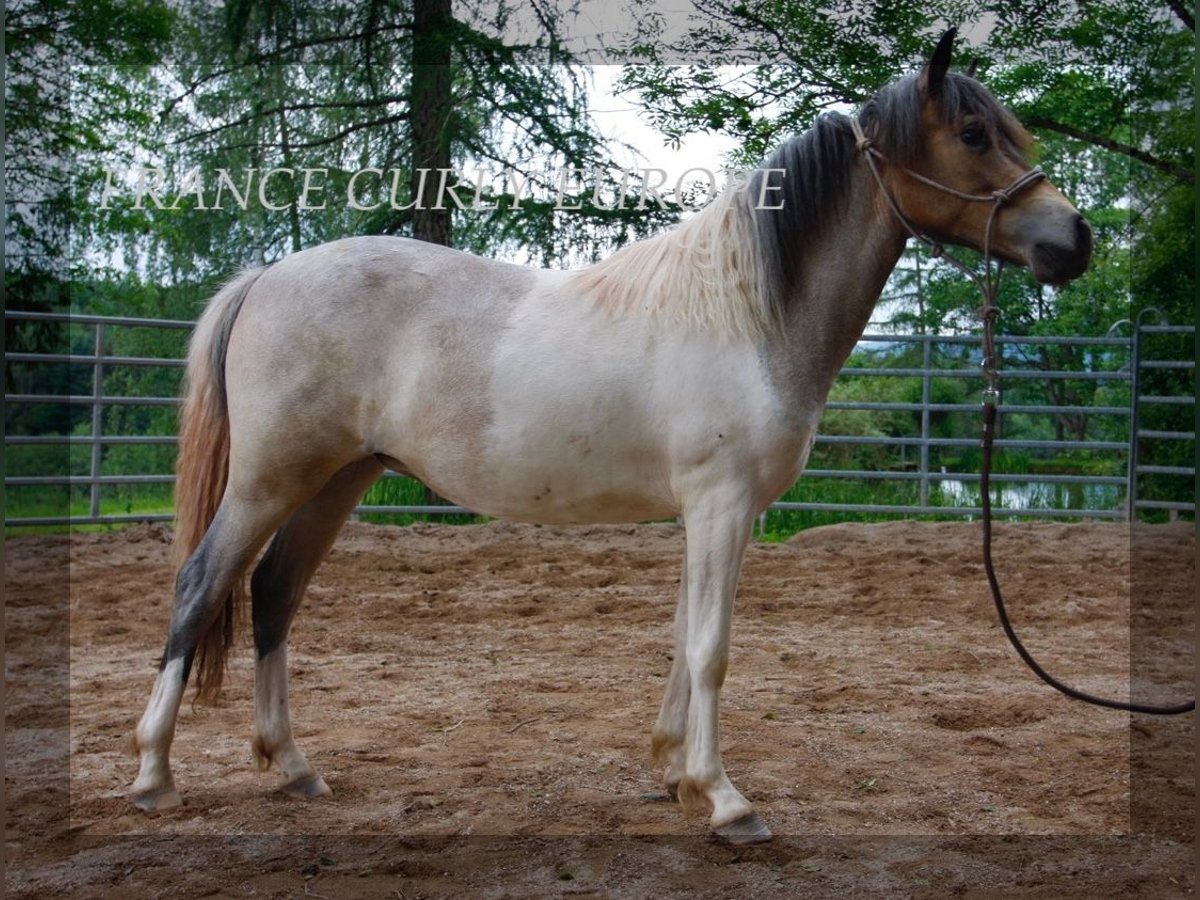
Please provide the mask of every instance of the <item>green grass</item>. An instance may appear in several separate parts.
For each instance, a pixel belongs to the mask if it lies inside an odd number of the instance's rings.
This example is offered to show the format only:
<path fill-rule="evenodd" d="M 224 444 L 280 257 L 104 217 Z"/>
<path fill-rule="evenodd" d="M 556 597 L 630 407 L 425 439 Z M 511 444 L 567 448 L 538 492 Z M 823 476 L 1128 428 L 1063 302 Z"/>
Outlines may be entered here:
<path fill-rule="evenodd" d="M 821 478 L 805 476 L 781 498 L 785 501 L 830 504 L 918 506 L 920 485 L 914 481 L 893 481 L 863 478 Z M 83 517 L 89 514 L 90 500 L 87 488 L 16 486 L 6 490 L 6 518 L 61 516 Z M 906 518 L 905 514 L 843 511 L 772 511 L 768 513 L 766 530 L 758 539 L 782 542 L 800 530 L 843 522 L 879 522 Z M 101 490 L 101 515 L 169 514 L 172 510 L 171 485 L 108 486 Z M 1122 488 L 1053 485 L 1040 487 L 1025 498 L 1025 505 L 1051 509 L 1116 507 L 1123 499 Z M 433 502 L 420 482 L 410 478 L 382 477 L 362 498 L 365 505 L 422 505 Z M 378 524 L 407 525 L 417 522 L 472 524 L 487 521 L 485 517 L 455 514 L 421 515 L 386 513 L 362 513 L 359 520 Z M 1042 470 L 1036 461 L 1001 459 L 997 471 L 1014 472 Z M 6 535 L 68 531 L 66 526 L 6 526 Z M 929 506 L 953 507 L 954 499 L 943 493 L 936 481 L 930 483 Z M 948 510 L 942 514 L 932 511 L 921 518 L 931 520 L 962 520 L 962 516 Z M 121 525 L 77 525 L 72 529 L 83 531 L 112 530 Z M 977 489 L 972 483 L 962 505 L 978 505 Z M 973 471 L 969 460 L 963 460 L 961 471 Z"/>
<path fill-rule="evenodd" d="M 75 518 L 87 517 L 90 512 L 90 493 L 86 487 L 52 486 L 13 486 L 6 490 L 5 519 L 68 516 Z M 100 515 L 170 514 L 173 510 L 172 485 L 102 486 L 100 500 Z M 415 479 L 386 477 L 380 479 L 366 494 L 361 503 L 369 505 L 423 505 L 430 502 L 443 503 L 447 501 L 427 498 L 425 487 Z M 450 524 L 471 524 L 485 520 L 481 517 L 467 515 L 363 513 L 359 520 L 382 524 L 405 525 L 417 522 L 434 522 Z M 76 531 L 102 531 L 118 529 L 124 525 L 81 524 L 69 526 L 6 526 L 6 535 Z"/>
<path fill-rule="evenodd" d="M 443 499 L 429 493 L 421 482 L 411 478 L 387 476 L 378 480 L 367 492 L 361 502 L 362 505 L 398 506 L 411 505 L 450 504 Z M 359 520 L 378 524 L 405 525 L 421 522 L 434 522 L 448 524 L 473 524 L 485 521 L 483 517 L 459 514 L 437 514 L 363 513 L 358 516 Z"/>
<path fill-rule="evenodd" d="M 90 512 L 90 494 L 87 488 L 61 486 L 14 486 L 6 489 L 5 519 L 69 516 L 73 518 L 87 517 Z M 173 510 L 171 485 L 156 485 L 104 486 L 101 490 L 99 510 L 101 516 L 171 514 Z M 61 533 L 68 531 L 89 532 L 117 530 L 125 526 L 121 524 L 79 524 L 70 525 L 26 526 L 5 525 L 5 536 L 34 534 Z"/>
<path fill-rule="evenodd" d="M 800 481 L 786 492 L 780 499 L 786 502 L 863 505 L 867 504 L 916 505 L 919 500 L 919 489 L 916 482 L 857 479 L 827 479 L 802 477 Z M 770 510 L 767 515 L 767 527 L 760 539 L 770 542 L 782 541 L 805 529 L 844 522 L 877 522 L 903 518 L 903 514 L 808 510 Z"/>

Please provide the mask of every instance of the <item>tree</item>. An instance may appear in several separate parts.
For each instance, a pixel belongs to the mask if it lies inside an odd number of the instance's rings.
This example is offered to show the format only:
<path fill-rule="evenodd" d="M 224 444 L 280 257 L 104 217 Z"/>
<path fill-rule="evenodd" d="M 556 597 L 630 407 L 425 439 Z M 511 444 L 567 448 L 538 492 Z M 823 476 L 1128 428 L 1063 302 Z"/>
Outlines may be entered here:
<path fill-rule="evenodd" d="M 752 4 L 732 0 L 696 0 L 696 25 L 682 42 L 665 51 L 654 40 L 643 40 L 635 49 L 645 63 L 627 73 L 624 84 L 639 91 L 660 130 L 670 139 L 698 131 L 720 131 L 741 137 L 747 164 L 756 162 L 784 136 L 807 128 L 821 111 L 860 104 L 886 83 L 921 64 L 936 34 L 948 24 L 993 23 L 985 41 L 959 40 L 959 64 L 973 63 L 998 96 L 1039 134 L 1054 133 L 1116 153 L 1182 181 L 1194 184 L 1194 161 L 1180 123 L 1181 100 L 1190 105 L 1194 23 L 1179 4 L 1112 0 L 1059 4 L 1028 0 L 999 3 L 976 0 L 935 0 L 927 4 L 809 0 L 774 0 Z M 1154 146 L 1145 146 L 1126 132 L 1134 120 Z M 1174 123 L 1163 138 L 1148 133 L 1149 123 Z M 671 65 L 681 57 L 704 60 L 696 65 Z"/>
<path fill-rule="evenodd" d="M 624 86 L 639 91 L 660 131 L 672 141 L 694 132 L 719 131 L 741 139 L 740 165 L 753 165 L 776 143 L 809 126 L 825 110 L 851 111 L 884 84 L 920 67 L 937 33 L 949 24 L 984 23 L 957 46 L 957 65 L 977 67 L 978 75 L 1039 139 L 1038 163 L 1088 217 L 1097 238 L 1089 275 L 1059 289 L 1040 286 L 1024 273 L 1009 272 L 1000 297 L 1003 332 L 1020 335 L 1059 334 L 1104 335 L 1109 327 L 1152 305 L 1177 324 L 1193 320 L 1195 272 L 1194 19 L 1182 3 L 1112 0 L 1051 4 L 1035 0 L 936 0 L 923 4 L 813 0 L 696 0 L 696 25 L 668 59 L 658 42 L 646 39 L 635 48 L 645 64 L 626 71 Z M 979 293 L 955 271 L 910 248 L 884 293 L 892 328 L 931 333 L 975 328 Z M 1051 380 L 1008 382 L 1009 400 L 1065 406 L 1127 402 L 1127 385 L 1117 381 Z M 1033 346 L 1009 361 L 1020 368 L 1118 369 L 1128 361 L 1099 347 L 1061 347 L 1054 350 Z M 1052 438 L 1080 437 L 1112 423 L 1074 413 L 1054 416 Z M 1186 433 L 1194 430 L 1186 406 L 1154 409 L 1156 429 Z M 1040 429 L 1044 420 L 1006 416 L 1008 429 Z M 1162 384 L 1161 392 L 1190 393 L 1192 385 Z M 1154 373 L 1156 379 L 1181 378 L 1176 370 Z M 679 57 L 703 61 L 689 66 L 670 65 Z M 1181 454 L 1191 449 L 1178 441 L 1170 450 Z"/>
<path fill-rule="evenodd" d="M 65 305 L 66 260 L 72 219 L 80 210 L 75 188 L 76 165 L 83 154 L 111 150 L 113 133 L 141 129 L 148 120 L 140 82 L 123 76 L 115 67 L 145 64 L 156 58 L 168 39 L 173 17 L 165 3 L 108 0 L 82 5 L 61 0 L 19 0 L 6 6 L 5 201 L 5 257 L 7 302 L 15 306 L 52 307 Z"/>
<path fill-rule="evenodd" d="M 561 166 L 608 172 L 612 167 L 609 151 L 587 116 L 585 78 L 558 34 L 562 18 L 545 13 L 528 42 L 503 41 L 513 8 L 479 3 L 451 7 L 446 0 L 419 0 L 414 4 L 384 0 L 342 7 L 301 0 L 242 0 L 222 10 L 198 2 L 185 6 L 175 30 L 176 62 L 153 73 L 165 96 L 156 125 L 134 135 L 143 152 L 161 160 L 165 184 L 178 187 L 192 169 L 209 175 L 210 183 L 175 200 L 131 210 L 127 197 L 81 239 L 119 241 L 128 263 L 157 281 L 213 280 L 248 261 L 270 260 L 312 244 L 351 234 L 409 234 L 490 255 L 527 247 L 536 260 L 549 265 L 589 256 L 675 220 L 675 210 L 606 209 L 591 205 L 567 214 L 556 208 Z M 245 205 L 213 209 L 211 175 L 222 170 L 232 173 L 252 199 Z M 618 192 L 622 184 L 610 177 L 604 186 Z M 264 188 L 260 178 L 275 169 L 276 174 Z M 303 200 L 324 197 L 324 208 Z"/>
<path fill-rule="evenodd" d="M 919 67 L 936 32 L 948 22 L 993 22 L 986 40 L 959 40 L 958 64 L 978 66 L 979 75 L 1041 140 L 1041 164 L 1102 232 L 1099 259 L 1107 259 L 1115 245 L 1139 254 L 1141 234 L 1174 192 L 1190 194 L 1194 181 L 1194 22 L 1180 4 L 1111 0 L 1051 5 L 1035 0 L 1002 3 L 949 0 L 910 4 L 778 0 L 756 4 L 719 0 L 696 0 L 702 18 L 677 50 L 687 56 L 745 64 L 740 69 L 666 65 L 652 40 L 638 46 L 648 64 L 628 70 L 623 83 L 644 97 L 654 121 L 670 140 L 691 132 L 720 131 L 737 135 L 743 143 L 741 164 L 751 165 L 787 135 L 807 128 L 821 111 L 853 108 L 890 80 Z M 930 280 L 909 260 L 896 286 L 915 301 L 908 321 L 923 327 L 958 311 L 930 305 L 924 287 Z M 1060 301 L 1070 303 L 1070 289 L 1057 295 L 1041 294 L 1041 312 Z M 1192 260 L 1179 257 L 1174 268 L 1190 272 Z M 1125 231 L 1113 226 L 1124 215 Z"/>
<path fill-rule="evenodd" d="M 412 39 L 412 72 L 409 90 L 409 107 L 411 111 L 413 155 L 410 178 L 410 195 L 418 201 L 414 209 L 412 233 L 415 238 L 447 246 L 452 245 L 452 216 L 450 205 L 437 202 L 437 180 L 421 177 L 421 172 L 441 172 L 451 168 L 451 94 L 452 28 L 454 23 L 450 0 L 414 0 Z"/>
<path fill-rule="evenodd" d="M 71 296 L 70 246 L 73 224 L 87 211 L 75 190 L 83 156 L 112 149 L 114 133 L 142 128 L 148 118 L 141 81 L 125 77 L 112 66 L 143 64 L 156 57 L 167 39 L 173 18 L 165 4 L 132 0 L 103 0 L 85 5 L 62 0 L 20 1 L 7 4 L 5 14 L 5 308 L 48 311 L 67 309 Z M 6 366 L 5 389 L 17 393 L 76 393 L 87 373 L 64 366 L 13 364 Z M 5 412 L 8 433 L 67 433 L 86 410 L 58 405 L 13 405 Z M 20 323 L 5 319 L 5 346 L 15 351 L 64 352 L 71 349 L 60 324 Z M 58 457 L 43 471 L 65 471 L 66 454 L 53 451 Z"/>

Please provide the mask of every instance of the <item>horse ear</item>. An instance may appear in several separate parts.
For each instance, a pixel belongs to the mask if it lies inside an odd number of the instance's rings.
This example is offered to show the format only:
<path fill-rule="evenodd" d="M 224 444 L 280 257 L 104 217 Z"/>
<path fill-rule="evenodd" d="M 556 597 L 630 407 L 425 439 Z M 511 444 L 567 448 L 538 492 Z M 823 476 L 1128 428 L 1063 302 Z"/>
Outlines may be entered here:
<path fill-rule="evenodd" d="M 952 47 L 957 31 L 957 27 L 951 27 L 941 37 L 921 77 L 922 84 L 928 96 L 933 97 L 939 94 L 951 61 Z"/>
<path fill-rule="evenodd" d="M 966 73 L 969 78 L 976 78 L 979 62 L 978 58 L 971 60 Z"/>

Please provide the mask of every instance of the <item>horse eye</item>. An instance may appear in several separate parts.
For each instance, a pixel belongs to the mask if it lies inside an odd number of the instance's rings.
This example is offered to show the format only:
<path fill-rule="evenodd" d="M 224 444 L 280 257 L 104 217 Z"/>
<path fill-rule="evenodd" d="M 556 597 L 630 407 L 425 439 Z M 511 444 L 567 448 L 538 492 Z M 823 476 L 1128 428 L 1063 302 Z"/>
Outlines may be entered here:
<path fill-rule="evenodd" d="M 979 125 L 971 125 L 962 130 L 960 137 L 964 144 L 973 149 L 980 149 L 986 146 L 987 142 L 987 135 L 985 130 Z"/>

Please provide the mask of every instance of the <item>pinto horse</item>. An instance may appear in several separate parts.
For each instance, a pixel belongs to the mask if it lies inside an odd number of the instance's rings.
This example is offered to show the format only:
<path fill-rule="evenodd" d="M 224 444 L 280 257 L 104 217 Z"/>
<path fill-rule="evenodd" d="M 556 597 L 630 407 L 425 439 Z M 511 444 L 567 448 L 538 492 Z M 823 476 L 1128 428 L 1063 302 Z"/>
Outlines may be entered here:
<path fill-rule="evenodd" d="M 767 840 L 771 831 L 725 773 L 719 748 L 718 699 L 727 666 L 734 593 L 753 522 L 802 473 L 833 380 L 857 341 L 909 235 L 971 247 L 1030 269 L 1038 282 L 1060 284 L 1083 273 L 1091 256 L 1091 232 L 1077 210 L 1025 162 L 1030 136 L 978 81 L 950 70 L 951 30 L 921 71 L 889 85 L 851 117 L 829 113 L 778 149 L 762 166 L 674 230 L 624 248 L 591 268 L 556 272 L 511 265 L 408 239 L 368 236 L 329 242 L 237 276 L 210 301 L 190 342 L 177 483 L 178 573 L 166 646 L 149 703 L 133 737 L 141 761 L 131 799 L 146 811 L 180 804 L 169 766 L 169 750 L 185 685 L 194 670 L 200 699 L 218 693 L 246 571 L 270 539 L 249 581 L 256 655 L 254 759 L 280 768 L 286 793 L 310 799 L 330 792 L 293 738 L 288 709 L 286 639 L 306 586 L 360 497 L 386 468 L 420 479 L 439 494 L 481 514 L 537 523 L 631 522 L 682 516 L 687 542 L 674 625 L 675 655 L 652 738 L 653 757 L 665 766 L 665 789 L 688 809 L 707 812 L 714 831 L 736 843 Z"/>

